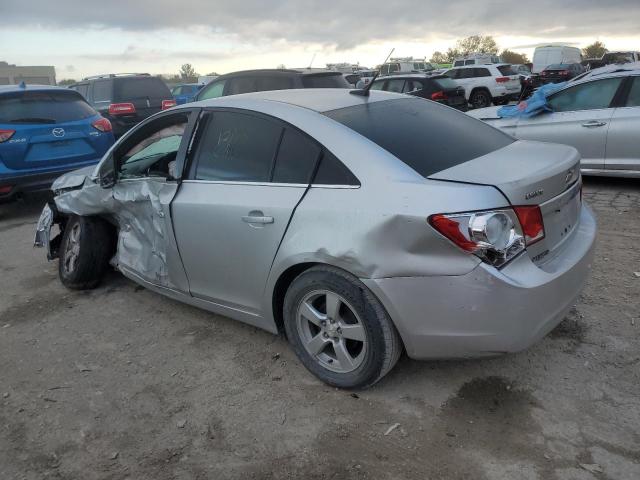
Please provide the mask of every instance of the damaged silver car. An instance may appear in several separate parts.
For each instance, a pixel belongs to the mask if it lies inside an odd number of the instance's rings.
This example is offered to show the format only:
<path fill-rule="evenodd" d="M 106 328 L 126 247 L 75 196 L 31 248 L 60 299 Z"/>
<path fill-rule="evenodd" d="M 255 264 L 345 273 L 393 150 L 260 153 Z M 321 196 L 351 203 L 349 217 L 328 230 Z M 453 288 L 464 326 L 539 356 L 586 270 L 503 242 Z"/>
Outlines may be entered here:
<path fill-rule="evenodd" d="M 173 298 L 286 336 L 305 367 L 326 383 L 341 387 L 363 387 L 375 383 L 393 367 L 403 349 L 414 359 L 479 357 L 523 350 L 544 336 L 562 319 L 579 294 L 591 266 L 596 228 L 591 210 L 582 203 L 578 152 L 572 147 L 521 141 L 452 109 L 423 99 L 375 91 L 368 96 L 352 95 L 346 89 L 272 91 L 226 97 L 176 107 L 149 118 L 119 140 L 97 167 L 65 175 L 54 182 L 55 200 L 45 207 L 37 227 L 36 244 L 47 249 L 49 259 L 58 258 L 61 283 L 75 289 L 94 288 L 110 265 L 141 285 Z M 51 239 L 52 228 L 61 232 Z"/>

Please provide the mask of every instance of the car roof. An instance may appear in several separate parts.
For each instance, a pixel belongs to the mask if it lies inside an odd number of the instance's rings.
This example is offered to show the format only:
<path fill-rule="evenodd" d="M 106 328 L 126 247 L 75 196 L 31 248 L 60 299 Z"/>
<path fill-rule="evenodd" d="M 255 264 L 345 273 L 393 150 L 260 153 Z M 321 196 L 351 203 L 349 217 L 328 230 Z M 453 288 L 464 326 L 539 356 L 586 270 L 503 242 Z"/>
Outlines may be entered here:
<path fill-rule="evenodd" d="M 31 91 L 72 91 L 65 87 L 54 86 L 50 85 L 45 85 L 27 84 L 23 87 L 20 85 L 0 85 L 0 94 L 5 93 L 9 93 Z"/>
<path fill-rule="evenodd" d="M 631 62 L 633 63 L 619 64 L 612 64 L 597 68 L 584 73 L 583 75 L 576 80 L 570 83 L 571 86 L 581 83 L 596 79 L 618 77 L 636 75 L 640 75 L 640 62 Z"/>
<path fill-rule="evenodd" d="M 275 102 L 303 108 L 320 113 L 358 105 L 402 98 L 415 98 L 413 97 L 388 92 L 373 90 L 369 92 L 369 96 L 350 94 L 354 90 L 341 88 L 320 88 L 318 89 L 294 89 L 254 92 L 215 98 L 182 105 L 174 108 L 211 107 L 235 107 L 242 108 L 242 104 L 248 105 L 257 102 L 266 104 Z"/>
<path fill-rule="evenodd" d="M 509 66 L 512 64 L 506 63 L 489 63 L 485 64 L 480 64 L 464 65 L 450 68 L 453 69 L 464 69 L 469 68 L 490 67 Z"/>
<path fill-rule="evenodd" d="M 306 69 L 300 68 L 302 69 L 258 69 L 238 71 L 221 75 L 212 80 L 212 82 L 236 76 L 253 75 L 273 74 L 286 75 L 342 75 L 341 72 L 330 70 L 324 70 Z"/>
<path fill-rule="evenodd" d="M 432 75 L 425 73 L 402 73 L 398 74 L 394 74 L 378 76 L 375 81 L 391 79 L 432 79 L 449 78 L 444 75 L 440 74 L 436 74 Z"/>

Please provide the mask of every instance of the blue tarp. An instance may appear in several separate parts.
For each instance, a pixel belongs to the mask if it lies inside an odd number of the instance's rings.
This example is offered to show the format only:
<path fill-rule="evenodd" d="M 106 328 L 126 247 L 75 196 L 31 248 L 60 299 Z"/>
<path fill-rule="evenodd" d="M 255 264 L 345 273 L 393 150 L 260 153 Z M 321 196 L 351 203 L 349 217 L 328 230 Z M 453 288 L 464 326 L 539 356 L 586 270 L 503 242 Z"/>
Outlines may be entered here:
<path fill-rule="evenodd" d="M 521 117 L 526 118 L 532 117 L 544 112 L 551 111 L 547 103 L 547 97 L 567 85 L 566 81 L 561 83 L 553 83 L 544 85 L 535 90 L 531 96 L 527 99 L 522 101 L 516 105 L 504 106 L 497 110 L 498 117 L 503 118 Z"/>

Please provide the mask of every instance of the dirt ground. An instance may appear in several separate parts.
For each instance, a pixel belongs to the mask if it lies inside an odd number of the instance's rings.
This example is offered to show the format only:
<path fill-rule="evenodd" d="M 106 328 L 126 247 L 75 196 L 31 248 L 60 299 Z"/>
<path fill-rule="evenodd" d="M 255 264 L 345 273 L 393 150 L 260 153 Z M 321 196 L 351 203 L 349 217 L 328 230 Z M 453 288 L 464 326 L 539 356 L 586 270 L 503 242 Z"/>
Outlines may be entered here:
<path fill-rule="evenodd" d="M 309 375 L 281 338 L 182 304 L 147 291 L 113 272 L 97 291 L 69 292 L 57 281 L 57 263 L 47 263 L 43 250 L 32 248 L 32 238 L 43 197 L 0 207 L 0 479 L 256 479 L 279 478 L 330 479 L 508 479 L 539 480 L 640 479 L 640 180 L 588 179 L 584 196 L 596 211 L 599 223 L 599 238 L 593 274 L 577 306 L 563 323 L 538 345 L 523 353 L 483 361 L 417 362 L 402 358 L 391 374 L 372 389 L 355 393 L 329 388 Z"/>

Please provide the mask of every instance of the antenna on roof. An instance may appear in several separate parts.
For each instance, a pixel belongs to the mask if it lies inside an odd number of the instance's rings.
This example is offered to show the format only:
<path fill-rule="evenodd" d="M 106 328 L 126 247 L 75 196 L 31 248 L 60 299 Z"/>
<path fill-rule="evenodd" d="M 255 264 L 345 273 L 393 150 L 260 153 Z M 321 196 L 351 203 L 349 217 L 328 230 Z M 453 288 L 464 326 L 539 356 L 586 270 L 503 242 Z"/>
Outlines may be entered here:
<path fill-rule="evenodd" d="M 309 66 L 306 68 L 311 69 L 312 67 L 312 65 L 316 57 L 316 53 L 314 53 L 310 62 Z"/>
<path fill-rule="evenodd" d="M 379 75 L 379 71 L 376 71 L 370 82 L 362 89 L 354 89 L 349 91 L 350 94 L 358 95 L 362 96 L 367 97 L 369 96 L 369 92 L 375 80 Z M 390 57 L 396 48 L 392 48 L 382 65 L 383 65 L 388 61 Z"/>

